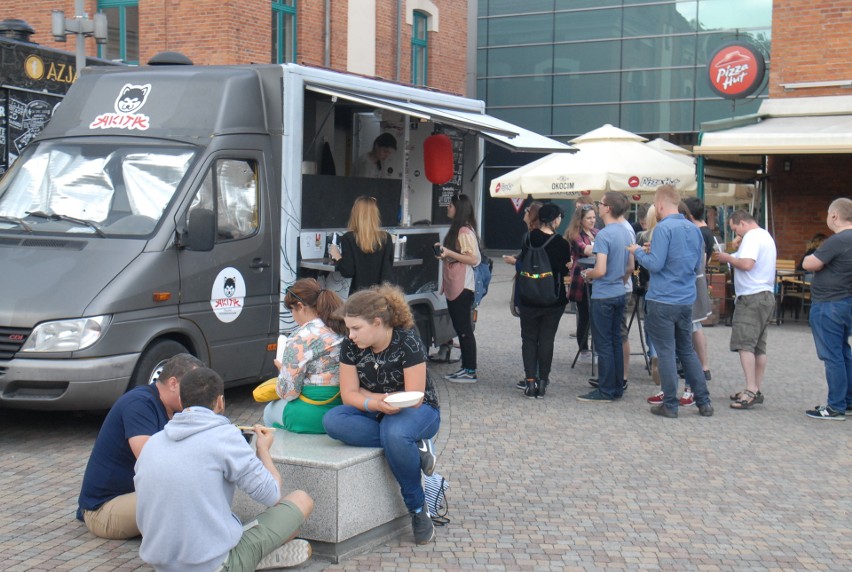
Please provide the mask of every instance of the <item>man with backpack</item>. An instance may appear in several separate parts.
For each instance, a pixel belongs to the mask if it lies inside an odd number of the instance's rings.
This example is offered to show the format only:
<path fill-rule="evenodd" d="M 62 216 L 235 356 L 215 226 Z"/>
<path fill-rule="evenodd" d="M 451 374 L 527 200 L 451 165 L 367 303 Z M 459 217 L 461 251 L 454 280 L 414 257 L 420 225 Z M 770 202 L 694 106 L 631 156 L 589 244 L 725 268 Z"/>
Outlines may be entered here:
<path fill-rule="evenodd" d="M 563 213 L 557 205 L 549 203 L 542 206 L 539 212 L 540 228 L 533 229 L 525 236 L 521 253 L 518 258 L 517 267 L 516 289 L 519 300 L 519 310 L 521 326 L 522 350 L 525 378 L 518 386 L 527 398 L 543 398 L 548 385 L 552 361 L 555 336 L 567 302 L 563 278 L 569 273 L 570 251 L 569 243 L 555 231 L 560 225 Z"/>
<path fill-rule="evenodd" d="M 633 241 L 631 234 L 618 220 L 630 206 L 627 197 L 618 192 L 608 190 L 598 204 L 605 226 L 596 236 L 593 252 L 596 259 L 595 266 L 580 273 L 586 281 L 594 281 L 591 296 L 591 322 L 594 348 L 598 355 L 599 367 L 598 388 L 576 399 L 586 402 L 608 403 L 623 396 L 624 363 L 621 334 L 621 325 L 626 303 L 625 284 L 632 275 L 633 261 L 627 248 Z"/>

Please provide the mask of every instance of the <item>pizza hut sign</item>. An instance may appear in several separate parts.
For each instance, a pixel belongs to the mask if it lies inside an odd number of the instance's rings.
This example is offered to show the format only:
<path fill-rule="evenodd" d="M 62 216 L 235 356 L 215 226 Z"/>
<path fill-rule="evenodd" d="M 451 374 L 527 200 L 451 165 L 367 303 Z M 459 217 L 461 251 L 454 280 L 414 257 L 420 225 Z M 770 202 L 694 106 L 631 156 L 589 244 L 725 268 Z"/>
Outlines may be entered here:
<path fill-rule="evenodd" d="M 761 53 L 753 46 L 744 42 L 732 42 L 722 46 L 712 55 L 708 67 L 708 77 L 712 90 L 717 94 L 726 99 L 736 99 L 743 98 L 751 94 L 760 87 L 765 73 L 765 61 Z"/>

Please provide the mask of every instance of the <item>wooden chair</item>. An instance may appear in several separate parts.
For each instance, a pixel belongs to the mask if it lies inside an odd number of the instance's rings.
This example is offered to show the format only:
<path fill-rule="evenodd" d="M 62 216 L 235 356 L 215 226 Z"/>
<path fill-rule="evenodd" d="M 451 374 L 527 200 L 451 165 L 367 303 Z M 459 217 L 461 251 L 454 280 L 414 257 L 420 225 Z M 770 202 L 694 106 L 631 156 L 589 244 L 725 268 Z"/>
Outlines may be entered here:
<path fill-rule="evenodd" d="M 796 261 L 791 259 L 776 259 L 776 282 L 775 287 L 776 309 L 776 325 L 783 323 L 785 298 L 795 298 L 800 297 L 801 292 L 797 290 L 798 286 L 795 282 L 801 283 L 803 273 L 796 268 Z"/>

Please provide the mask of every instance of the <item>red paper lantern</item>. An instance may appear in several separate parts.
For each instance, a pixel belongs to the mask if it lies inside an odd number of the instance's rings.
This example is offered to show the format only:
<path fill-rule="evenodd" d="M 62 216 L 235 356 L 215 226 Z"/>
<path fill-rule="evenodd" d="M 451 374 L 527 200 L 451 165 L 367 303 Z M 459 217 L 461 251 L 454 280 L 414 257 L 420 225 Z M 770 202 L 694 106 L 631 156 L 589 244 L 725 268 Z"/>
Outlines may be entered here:
<path fill-rule="evenodd" d="M 451 139 L 447 136 L 442 134 L 436 134 L 428 137 L 423 143 L 425 174 L 427 179 L 434 184 L 441 185 L 447 183 L 453 178 L 454 172 L 454 167 L 452 143 Z"/>

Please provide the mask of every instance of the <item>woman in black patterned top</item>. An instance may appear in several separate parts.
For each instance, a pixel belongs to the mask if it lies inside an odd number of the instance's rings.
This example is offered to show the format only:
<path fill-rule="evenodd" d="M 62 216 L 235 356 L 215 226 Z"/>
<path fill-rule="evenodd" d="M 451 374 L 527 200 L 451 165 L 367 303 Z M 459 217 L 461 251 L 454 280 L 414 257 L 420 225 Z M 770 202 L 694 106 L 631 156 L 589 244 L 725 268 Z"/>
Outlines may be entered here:
<path fill-rule="evenodd" d="M 434 539 L 434 528 L 429 514 L 421 481 L 421 472 L 431 476 L 435 463 L 431 440 L 440 427 L 440 413 L 435 388 L 427 373 L 425 348 L 414 324 L 413 317 L 401 290 L 394 286 L 384 285 L 353 293 L 341 310 L 350 335 L 340 345 L 340 387 L 343 404 L 327 412 L 323 420 L 328 435 L 349 445 L 383 448 L 389 467 L 399 484 L 404 501 L 410 513 L 416 544 L 426 544 Z M 399 408 L 385 401 L 388 396 L 402 391 L 420 391 L 425 395 L 414 407 Z"/>

